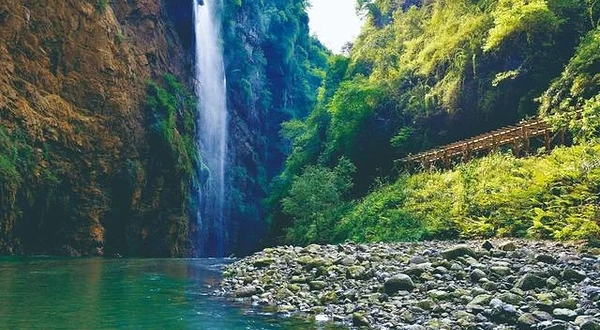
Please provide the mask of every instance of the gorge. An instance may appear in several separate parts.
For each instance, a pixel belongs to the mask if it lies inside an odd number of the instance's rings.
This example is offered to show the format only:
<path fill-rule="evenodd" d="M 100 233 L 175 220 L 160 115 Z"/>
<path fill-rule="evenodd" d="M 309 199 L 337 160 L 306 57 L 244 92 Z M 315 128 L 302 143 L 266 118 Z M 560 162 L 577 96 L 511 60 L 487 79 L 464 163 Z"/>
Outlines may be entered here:
<path fill-rule="evenodd" d="M 197 71 L 195 56 L 210 50 L 196 42 L 194 11 L 209 8 L 191 0 L 162 2 L 157 0 L 67 1 L 47 7 L 43 1 L 29 0 L 24 2 L 8 1 L 0 4 L 0 110 L 0 253 L 5 254 L 27 254 L 155 256 L 228 255 L 247 253 L 262 244 L 267 230 L 262 200 L 266 197 L 270 180 L 281 170 L 289 144 L 279 137 L 280 123 L 291 118 L 306 116 L 314 103 L 328 52 L 315 39 L 309 37 L 304 1 L 271 2 L 265 3 L 225 0 L 218 12 L 221 37 L 212 36 L 216 48 L 225 45 L 222 63 L 210 55 L 203 58 L 217 61 L 213 66 L 219 78 L 208 78 L 209 84 L 193 77 Z M 195 114 L 199 108 L 215 109 L 208 102 L 226 105 L 230 115 L 214 126 Z M 204 91 L 208 96 L 193 97 L 198 86 L 198 92 L 215 82 L 222 91 Z M 209 132 L 216 127 L 229 130 L 231 139 L 225 143 L 221 133 Z M 202 134 L 219 136 L 219 142 L 210 141 Z M 216 192 L 216 198 L 206 198 L 208 190 Z M 216 156 L 212 159 L 204 149 L 213 149 Z M 212 28 L 197 27 L 203 31 L 217 31 Z M 226 176 L 224 162 L 229 164 Z"/>
<path fill-rule="evenodd" d="M 598 91 L 598 5 L 570 0 L 523 3 L 516 0 L 459 3 L 381 0 L 356 2 L 366 21 L 364 30 L 343 55 L 333 55 L 309 34 L 305 0 L 262 2 L 223 0 L 218 7 L 189 0 L 162 2 L 157 0 L 69 1 L 46 7 L 42 1 L 30 0 L 23 3 L 7 2 L 0 5 L 1 42 L 0 121 L 0 251 L 4 254 L 167 256 L 242 255 L 266 245 L 360 241 L 409 240 L 506 235 L 558 239 L 595 239 L 598 235 L 597 213 L 596 158 Z M 555 129 L 568 130 L 566 140 L 579 145 L 523 161 L 497 154 L 444 173 L 430 172 L 412 176 L 393 166 L 395 159 L 509 124 L 537 114 Z M 523 175 L 509 191 L 498 183 L 516 173 Z M 201 20 L 211 7 L 217 21 Z M 583 114 L 580 123 L 568 119 L 576 112 Z"/>
<path fill-rule="evenodd" d="M 9 327 L 132 328 L 305 329 L 318 320 L 322 326 L 389 328 L 476 328 L 597 329 L 600 324 L 600 9 L 597 0 L 356 0 L 356 7 L 365 23 L 358 37 L 334 55 L 309 33 L 308 0 L 7 0 L 0 2 L 0 323 Z M 522 121 L 519 136 L 505 145 L 492 134 L 490 154 L 469 150 L 470 142 L 449 148 L 456 154 L 465 146 L 465 164 L 448 154 L 418 173 L 405 170 L 397 160 Z M 552 149 L 550 135 L 564 134 L 566 145 Z M 533 116 L 544 130 L 533 134 L 525 127 Z M 300 320 L 279 317 L 299 314 Z"/>

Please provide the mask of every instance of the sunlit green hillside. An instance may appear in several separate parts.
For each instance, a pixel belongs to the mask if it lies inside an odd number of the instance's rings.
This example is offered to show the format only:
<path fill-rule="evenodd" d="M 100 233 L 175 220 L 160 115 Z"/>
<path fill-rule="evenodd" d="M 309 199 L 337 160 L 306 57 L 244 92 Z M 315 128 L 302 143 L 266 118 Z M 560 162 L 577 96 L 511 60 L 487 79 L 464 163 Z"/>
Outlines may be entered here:
<path fill-rule="evenodd" d="M 283 173 L 274 182 L 269 202 L 272 237 L 296 243 L 354 240 L 364 241 L 506 235 L 567 239 L 598 236 L 599 207 L 598 146 L 600 71 L 600 7 L 590 0 L 490 0 L 480 1 L 358 0 L 358 7 L 367 17 L 366 26 L 346 56 L 332 56 L 315 108 L 305 120 L 290 121 L 283 126 L 283 135 L 291 140 L 293 147 Z M 408 175 L 393 166 L 393 161 L 408 155 L 542 114 L 557 128 L 568 128 L 572 142 L 587 144 L 556 151 L 550 156 L 517 160 L 505 155 L 496 155 L 457 167 L 452 171 Z M 575 112 L 583 109 L 583 119 L 577 120 Z M 319 181 L 321 189 L 311 187 Z"/>

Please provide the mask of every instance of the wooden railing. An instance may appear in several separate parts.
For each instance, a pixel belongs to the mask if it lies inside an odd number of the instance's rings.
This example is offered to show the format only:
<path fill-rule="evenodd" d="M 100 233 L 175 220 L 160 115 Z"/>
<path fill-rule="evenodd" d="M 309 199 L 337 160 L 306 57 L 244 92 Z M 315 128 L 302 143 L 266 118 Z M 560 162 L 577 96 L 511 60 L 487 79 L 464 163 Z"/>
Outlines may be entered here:
<path fill-rule="evenodd" d="M 518 124 L 505 127 L 467 139 L 456 142 L 420 153 L 414 155 L 410 155 L 400 160 L 404 168 L 411 170 L 428 169 L 434 166 L 441 166 L 445 168 L 450 168 L 455 162 L 467 162 L 477 155 L 497 150 L 501 147 L 510 145 L 515 156 L 520 156 L 529 154 L 530 144 L 531 139 L 536 138 L 543 138 L 543 142 L 546 150 L 550 150 L 553 142 L 564 144 L 564 135 L 562 131 L 554 133 L 549 125 L 542 119 L 537 118 L 532 120 L 524 121 Z"/>

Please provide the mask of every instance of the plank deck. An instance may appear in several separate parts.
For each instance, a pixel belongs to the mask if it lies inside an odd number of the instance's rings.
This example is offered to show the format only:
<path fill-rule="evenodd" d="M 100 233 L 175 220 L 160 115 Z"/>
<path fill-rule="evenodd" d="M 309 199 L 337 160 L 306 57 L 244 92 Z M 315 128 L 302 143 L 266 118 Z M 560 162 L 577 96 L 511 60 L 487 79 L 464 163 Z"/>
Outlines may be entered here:
<path fill-rule="evenodd" d="M 544 119 L 536 118 L 495 130 L 416 154 L 407 156 L 399 160 L 406 169 L 413 170 L 426 169 L 430 168 L 434 165 L 440 163 L 447 168 L 451 167 L 457 160 L 460 162 L 467 162 L 483 152 L 490 152 L 506 146 L 511 146 L 516 157 L 529 154 L 529 151 L 531 139 L 538 138 L 543 138 L 545 149 L 549 150 L 558 137 L 558 143 L 564 143 L 564 134 L 561 132 L 553 132 L 551 128 Z M 581 114 L 578 112 L 577 117 Z"/>

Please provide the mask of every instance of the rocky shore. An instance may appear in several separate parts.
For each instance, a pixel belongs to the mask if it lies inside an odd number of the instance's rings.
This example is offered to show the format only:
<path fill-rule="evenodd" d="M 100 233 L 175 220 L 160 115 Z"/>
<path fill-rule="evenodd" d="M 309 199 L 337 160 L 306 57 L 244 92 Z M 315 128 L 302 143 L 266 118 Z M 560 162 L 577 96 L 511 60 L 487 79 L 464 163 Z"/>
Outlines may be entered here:
<path fill-rule="evenodd" d="M 304 248 L 287 246 L 266 249 L 226 267 L 219 294 L 246 301 L 254 307 L 271 308 L 284 315 L 303 315 L 314 318 L 316 322 L 334 322 L 343 324 L 353 329 L 538 329 L 554 330 L 567 329 L 600 329 L 600 257 L 597 249 L 582 250 L 575 245 L 554 242 L 508 241 L 488 241 L 398 243 L 390 244 L 374 244 L 310 245 Z"/>

